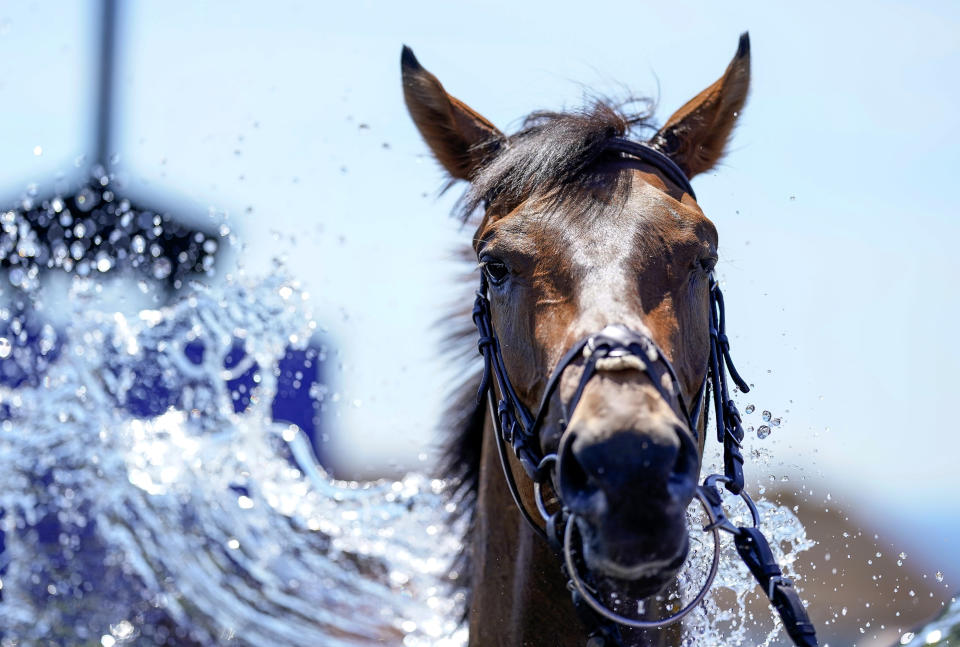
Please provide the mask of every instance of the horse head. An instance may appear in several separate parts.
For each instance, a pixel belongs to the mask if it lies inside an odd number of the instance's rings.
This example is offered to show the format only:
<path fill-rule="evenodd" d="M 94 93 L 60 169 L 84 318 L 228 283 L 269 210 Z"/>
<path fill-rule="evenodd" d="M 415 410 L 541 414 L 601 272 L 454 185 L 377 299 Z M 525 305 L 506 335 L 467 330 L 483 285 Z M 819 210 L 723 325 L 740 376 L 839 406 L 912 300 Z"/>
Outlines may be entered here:
<path fill-rule="evenodd" d="M 402 59 L 403 89 L 409 111 L 428 146 L 450 177 L 471 183 L 461 208 L 480 215 L 473 243 L 505 372 L 520 402 L 530 411 L 544 411 L 535 438 L 541 456 L 557 455 L 550 483 L 561 504 L 574 514 L 583 543 L 583 559 L 594 581 L 604 580 L 625 594 L 638 599 L 657 593 L 674 578 L 688 553 L 687 507 L 695 493 L 704 443 L 704 430 L 688 412 L 700 409 L 710 354 L 710 285 L 718 254 L 718 231 L 701 209 L 685 180 L 712 169 L 722 156 L 747 95 L 749 83 L 749 43 L 745 34 L 724 75 L 672 115 L 644 144 L 668 157 L 682 173 L 679 178 L 648 159 L 624 153 L 624 139 L 642 122 L 603 102 L 573 113 L 534 113 L 517 133 L 507 136 L 474 110 L 448 93 L 405 47 Z M 613 354 L 590 362 L 589 339 L 602 331 L 649 340 L 652 354 L 662 353 L 667 362 L 639 353 Z M 561 366 L 568 349 L 587 339 L 586 349 Z M 534 503 L 531 489 L 520 492 L 527 505 Z M 515 460 L 510 465 L 520 482 L 522 471 Z M 560 366 L 554 389 L 547 385 Z"/>

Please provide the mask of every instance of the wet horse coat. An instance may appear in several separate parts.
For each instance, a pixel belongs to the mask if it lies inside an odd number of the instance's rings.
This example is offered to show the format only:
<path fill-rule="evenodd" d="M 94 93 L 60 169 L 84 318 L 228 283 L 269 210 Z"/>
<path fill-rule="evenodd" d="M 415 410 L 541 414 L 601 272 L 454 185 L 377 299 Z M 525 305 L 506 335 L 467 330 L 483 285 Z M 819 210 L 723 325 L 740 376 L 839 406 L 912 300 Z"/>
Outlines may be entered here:
<path fill-rule="evenodd" d="M 688 543 L 685 511 L 696 485 L 705 433 L 689 428 L 680 412 L 695 399 L 706 375 L 709 350 L 709 275 L 717 261 L 717 233 L 692 196 L 657 167 L 618 152 L 612 142 L 647 123 L 602 102 L 580 113 L 535 113 L 520 132 L 506 137 L 481 115 L 448 94 L 405 47 L 402 62 L 405 98 L 412 117 L 433 153 L 451 177 L 472 184 L 463 202 L 464 215 L 480 214 L 472 250 L 487 277 L 492 318 L 510 378 L 524 404 L 533 410 L 558 359 L 576 340 L 611 323 L 645 331 L 668 355 L 679 380 L 679 392 L 669 393 L 627 363 L 610 363 L 587 385 L 569 421 L 561 413 L 578 385 L 578 367 L 565 371 L 538 439 L 543 452 L 560 456 L 552 485 L 560 501 L 580 516 L 584 567 L 600 590 L 632 599 L 649 598 L 668 587 L 685 559 Z M 448 466 L 473 517 L 464 564 L 472 593 L 469 610 L 471 645 L 584 645 L 588 634 L 574 612 L 554 551 L 528 527 L 514 505 L 505 484 L 486 410 L 474 400 L 477 380 L 469 380 L 463 395 L 451 410 L 461 432 L 451 444 Z M 745 35 L 724 76 L 676 112 L 648 142 L 673 160 L 689 178 L 713 167 L 722 155 L 749 86 L 749 46 Z M 677 644 L 680 633 L 675 629 L 625 631 L 626 645 Z M 520 477 L 522 503 L 534 506 L 532 487 Z M 514 460 L 513 473 L 524 474 Z"/>

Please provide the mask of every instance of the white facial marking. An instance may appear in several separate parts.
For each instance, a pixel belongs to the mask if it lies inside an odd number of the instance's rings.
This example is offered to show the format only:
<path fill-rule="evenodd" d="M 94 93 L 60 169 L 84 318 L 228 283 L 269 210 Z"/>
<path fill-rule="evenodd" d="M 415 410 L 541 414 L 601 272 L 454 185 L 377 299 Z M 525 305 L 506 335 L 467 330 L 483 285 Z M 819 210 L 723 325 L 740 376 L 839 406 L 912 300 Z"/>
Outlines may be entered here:
<path fill-rule="evenodd" d="M 592 231 L 586 232 L 584 243 L 577 246 L 571 255 L 571 263 L 584 280 L 579 293 L 579 307 L 581 312 L 602 313 L 608 323 L 630 323 L 631 327 L 637 328 L 636 314 L 632 316 L 624 296 L 638 294 L 638 277 L 634 275 L 630 261 L 635 245 L 634 231 L 623 231 L 612 237 L 610 228 L 601 223 Z M 633 214 L 654 213 L 665 208 L 675 217 L 680 217 L 664 199 L 663 193 L 649 184 L 641 183 L 633 192 L 628 203 L 624 208 Z M 609 218 L 626 218 L 625 214 L 611 213 Z M 650 361 L 656 361 L 655 354 Z"/>

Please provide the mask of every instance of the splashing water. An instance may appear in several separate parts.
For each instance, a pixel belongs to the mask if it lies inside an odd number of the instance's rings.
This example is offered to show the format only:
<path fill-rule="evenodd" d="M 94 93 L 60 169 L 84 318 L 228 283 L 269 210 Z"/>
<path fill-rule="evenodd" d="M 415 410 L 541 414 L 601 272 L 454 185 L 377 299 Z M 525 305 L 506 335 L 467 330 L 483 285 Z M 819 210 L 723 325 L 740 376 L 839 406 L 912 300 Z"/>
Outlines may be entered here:
<path fill-rule="evenodd" d="M 730 534 L 721 532 L 721 554 L 719 571 L 713 587 L 701 605 L 684 620 L 683 647 L 743 645 L 766 647 L 773 644 L 782 633 L 782 623 L 737 553 Z M 813 547 L 816 543 L 807 537 L 804 527 L 789 508 L 761 499 L 756 501 L 761 520 L 760 527 L 766 537 L 785 576 L 796 581 L 798 559 L 801 553 Z M 691 599 L 701 587 L 713 552 L 712 537 L 695 532 L 707 523 L 705 515 L 691 507 L 689 512 L 691 533 L 691 555 L 678 577 L 683 600 Z M 732 522 L 737 525 L 751 525 L 751 516 L 745 505 L 737 504 L 738 498 L 727 495 L 724 505 Z M 720 466 L 707 464 L 704 469 L 714 469 Z M 803 591 L 801 582 L 798 590 Z"/>
<path fill-rule="evenodd" d="M 307 441 L 296 428 L 271 422 L 269 411 L 276 377 L 266 370 L 248 411 L 236 415 L 225 380 L 224 362 L 238 334 L 246 339 L 246 349 L 260 366 L 275 366 L 292 336 L 307 339 L 309 316 L 289 303 L 290 285 L 274 278 L 254 286 L 232 285 L 218 291 L 200 290 L 163 311 L 144 311 L 136 321 L 115 313 L 78 312 L 63 338 L 61 355 L 36 388 L 3 389 L 0 400 L 12 412 L 0 431 L 0 498 L 6 542 L 0 622 L 6 637 L 69 643 L 112 635 L 115 641 L 211 644 L 230 638 L 244 644 L 364 645 L 380 641 L 408 645 L 441 644 L 444 636 L 456 638 L 459 596 L 451 594 L 443 576 L 458 546 L 457 533 L 439 533 L 445 510 L 441 483 L 415 475 L 398 482 L 346 483 L 330 480 L 313 460 Z M 134 385 L 139 361 L 156 363 L 178 400 L 158 417 L 136 419 L 122 406 Z M 202 362 L 194 365 L 183 349 L 199 340 L 204 346 Z"/>
<path fill-rule="evenodd" d="M 460 624 L 465 595 L 446 574 L 461 548 L 462 525 L 450 520 L 455 508 L 445 495 L 446 483 L 414 473 L 400 481 L 348 482 L 332 480 L 317 463 L 301 430 L 272 420 L 270 405 L 278 387 L 275 371 L 261 370 L 247 409 L 237 413 L 227 382 L 241 370 L 227 361 L 239 338 L 250 361 L 261 367 L 276 367 L 287 347 L 305 344 L 316 324 L 296 283 L 283 275 L 248 283 L 235 278 L 213 288 L 195 284 L 172 305 L 132 316 L 118 313 L 100 299 L 100 280 L 74 274 L 67 302 L 71 322 L 62 331 L 40 321 L 45 296 L 39 282 L 32 282 L 28 308 L 0 307 L 0 345 L 7 379 L 0 382 L 0 527 L 5 545 L 0 553 L 0 636 L 4 644 L 199 645 L 215 644 L 352 646 L 373 644 L 452 647 L 466 643 L 466 628 Z M 764 598 L 725 535 L 718 585 L 684 624 L 686 645 L 771 644 L 782 632 L 772 611 L 756 613 L 750 605 Z M 799 554 L 813 545 L 791 510 L 759 500 L 764 529 L 786 574 L 791 577 Z M 690 562 L 678 580 L 684 598 L 695 596 L 713 550 L 710 537 L 693 532 Z M 140 416 L 127 405 L 146 387 L 170 393 L 162 409 Z M 103 255 L 98 267 L 117 268 L 118 259 Z M 691 505 L 692 527 L 704 522 Z M 154 381 L 144 385 L 146 364 Z M 170 275 L 165 264 L 152 271 Z"/>
<path fill-rule="evenodd" d="M 900 636 L 899 644 L 910 647 L 931 646 L 945 647 L 960 644 L 960 598 L 955 597 L 951 599 L 950 604 L 939 617 L 921 629 L 906 632 Z"/>

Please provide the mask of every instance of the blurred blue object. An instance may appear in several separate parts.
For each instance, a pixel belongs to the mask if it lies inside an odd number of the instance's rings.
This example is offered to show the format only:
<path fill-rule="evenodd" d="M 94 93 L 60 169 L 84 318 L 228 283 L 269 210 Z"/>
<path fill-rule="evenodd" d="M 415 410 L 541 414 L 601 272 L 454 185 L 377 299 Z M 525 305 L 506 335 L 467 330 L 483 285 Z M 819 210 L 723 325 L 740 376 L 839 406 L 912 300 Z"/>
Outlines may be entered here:
<path fill-rule="evenodd" d="M 0 362 L 0 386 L 11 388 L 38 388 L 48 367 L 55 363 L 62 354 L 62 336 L 31 307 L 28 299 L 15 299 L 10 305 L 11 316 L 0 319 L 0 337 L 9 343 Z M 307 436 L 319 462 L 323 463 L 325 458 L 320 433 L 320 400 L 317 396 L 322 380 L 321 371 L 325 350 L 319 339 L 313 339 L 303 350 L 287 347 L 275 370 L 277 382 L 272 408 L 273 420 L 297 425 Z M 156 358 L 160 352 L 157 348 L 142 348 L 139 360 L 133 367 L 134 380 L 123 401 L 116 403 L 135 418 L 153 418 L 172 408 L 183 408 L 183 376 L 166 374 Z M 259 380 L 260 365 L 247 354 L 241 339 L 235 338 L 224 360 L 225 380 L 235 413 L 241 414 L 248 409 Z M 68 528 L 53 514 L 45 514 L 32 527 L 36 542 L 51 547 L 51 554 L 62 555 L 60 541 L 63 536 L 75 537 L 80 543 L 75 549 L 89 556 L 97 551 L 94 520 L 81 527 Z M 184 346 L 183 351 L 189 361 L 199 365 L 203 360 L 205 347 L 198 340 Z M 0 529 L 0 577 L 4 576 L 9 558 L 5 553 L 4 533 Z M 11 418 L 10 404 L 5 402 L 0 405 L 0 421 Z M 49 486 L 50 470 L 36 473 L 36 479 Z M 84 577 L 82 581 L 98 581 L 92 573 L 91 578 Z M 76 567 L 63 562 L 63 569 Z M 243 486 L 236 486 L 238 492 L 245 493 Z M 0 588 L 0 602 L 4 594 Z M 0 509 L 0 520 L 5 515 Z"/>
<path fill-rule="evenodd" d="M 304 349 L 287 348 L 276 369 L 277 385 L 272 410 L 273 420 L 294 424 L 304 431 L 321 463 L 324 459 L 319 433 L 319 401 L 313 394 L 322 381 L 321 370 L 323 347 L 319 340 L 315 339 Z M 9 340 L 11 345 L 7 356 L 0 360 L 0 385 L 10 388 L 37 387 L 48 368 L 61 354 L 61 336 L 35 312 L 22 302 L 13 308 L 12 316 L 0 322 L 0 337 Z M 166 376 L 159 363 L 150 360 L 158 354 L 157 349 L 143 348 L 141 360 L 135 365 L 133 382 L 120 406 L 137 418 L 151 418 L 162 414 L 170 408 L 182 406 L 181 377 Z M 247 410 L 256 387 L 261 366 L 245 352 L 242 340 L 235 338 L 223 366 L 228 375 L 226 382 L 236 414 Z M 192 363 L 199 364 L 203 361 L 204 347 L 198 340 L 184 346 L 184 353 Z M 10 417 L 9 404 L 3 403 L 0 409 L 3 419 Z"/>

